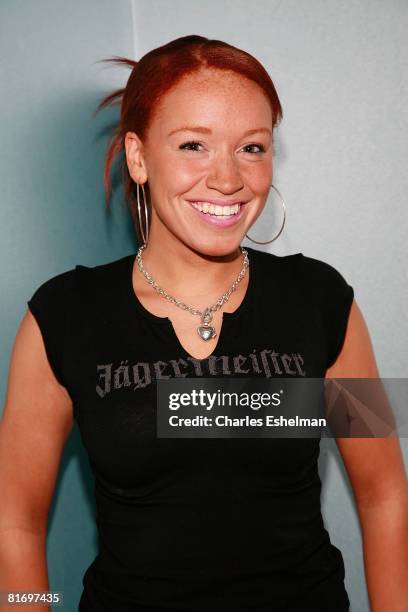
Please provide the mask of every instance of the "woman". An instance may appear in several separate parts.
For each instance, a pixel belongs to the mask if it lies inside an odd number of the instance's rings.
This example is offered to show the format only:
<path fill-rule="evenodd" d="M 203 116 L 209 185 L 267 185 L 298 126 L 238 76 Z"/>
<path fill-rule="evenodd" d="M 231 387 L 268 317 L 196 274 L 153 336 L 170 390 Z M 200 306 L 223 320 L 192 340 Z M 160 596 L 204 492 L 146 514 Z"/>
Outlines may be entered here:
<path fill-rule="evenodd" d="M 1 472 L 3 541 L 1 559 L 2 590 L 48 589 L 44 541 L 48 512 L 62 450 L 76 418 L 95 476 L 99 554 L 85 573 L 79 611 L 237 610 L 246 611 L 348 611 L 342 553 L 331 543 L 320 514 L 319 439 L 168 439 L 156 436 L 156 381 L 161 378 L 226 376 L 247 377 L 378 377 L 378 373 L 367 328 L 350 286 L 332 266 L 301 254 L 280 257 L 248 247 L 244 252 L 239 245 L 264 208 L 272 183 L 273 129 L 281 117 L 281 106 L 271 79 L 256 59 L 233 46 L 198 36 L 186 36 L 152 51 L 137 62 L 118 59 L 134 67 L 125 89 L 106 97 L 100 108 L 122 96 L 120 124 L 108 152 L 104 184 L 110 194 L 110 168 L 116 155 L 125 150 L 125 188 L 144 248 L 117 261 L 91 268 L 80 265 L 45 282 L 34 294 L 19 329 L 12 355 L 7 399 L 1 427 Z M 372 610 L 402 612 L 408 605 L 406 573 L 407 483 L 398 439 L 341 439 L 336 440 L 352 483 L 363 532 L 365 569 Z"/>

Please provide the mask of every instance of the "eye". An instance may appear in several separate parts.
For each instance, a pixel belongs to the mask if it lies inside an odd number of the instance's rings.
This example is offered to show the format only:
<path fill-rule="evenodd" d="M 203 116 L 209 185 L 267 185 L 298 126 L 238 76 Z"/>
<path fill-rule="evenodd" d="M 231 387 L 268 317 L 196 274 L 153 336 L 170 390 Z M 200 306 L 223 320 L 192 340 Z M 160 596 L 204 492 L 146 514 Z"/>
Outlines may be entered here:
<path fill-rule="evenodd" d="M 195 151 L 198 149 L 189 148 L 192 147 L 202 146 L 201 143 L 200 143 L 196 141 L 188 141 L 188 142 L 181 144 L 179 148 L 183 150 L 190 150 Z"/>
<path fill-rule="evenodd" d="M 265 148 L 262 144 L 258 144 L 254 143 L 255 144 L 250 144 L 245 146 L 244 149 L 246 149 L 252 147 L 257 147 L 261 150 L 257 151 L 252 151 L 253 153 L 257 153 L 257 154 L 265 152 Z"/>
<path fill-rule="evenodd" d="M 197 147 L 203 146 L 202 144 L 196 141 L 189 141 L 184 143 L 179 146 L 179 149 L 184 150 L 198 151 Z M 254 143 L 245 146 L 244 149 L 247 149 L 253 147 L 258 147 L 259 151 L 249 151 L 251 154 L 251 152 L 257 154 L 264 153 L 265 151 L 265 147 L 261 144 Z"/>

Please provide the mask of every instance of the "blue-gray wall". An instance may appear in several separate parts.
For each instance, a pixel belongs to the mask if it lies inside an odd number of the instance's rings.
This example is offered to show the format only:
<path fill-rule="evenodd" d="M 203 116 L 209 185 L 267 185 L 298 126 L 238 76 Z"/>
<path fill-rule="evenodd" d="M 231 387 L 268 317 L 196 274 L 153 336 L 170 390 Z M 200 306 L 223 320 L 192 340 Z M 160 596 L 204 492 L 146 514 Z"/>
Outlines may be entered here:
<path fill-rule="evenodd" d="M 0 232 L 1 278 L 1 319 L 0 389 L 4 397 L 11 346 L 26 302 L 40 282 L 79 263 L 93 265 L 117 259 L 136 248 L 120 189 L 114 197 L 112 215 L 105 214 L 102 175 L 108 127 L 116 118 L 116 111 L 104 111 L 94 120 L 91 115 L 102 96 L 124 83 L 129 72 L 120 68 L 106 68 L 94 62 L 110 55 L 137 57 L 175 37 L 193 33 L 223 39 L 253 53 L 265 64 L 276 84 L 284 108 L 284 120 L 278 131 L 274 182 L 285 196 L 288 212 L 286 230 L 269 250 L 278 254 L 300 252 L 327 261 L 339 269 L 353 287 L 371 333 L 382 377 L 408 377 L 406 339 L 408 335 L 406 238 L 408 234 L 407 126 L 408 4 L 397 0 L 298 0 L 274 1 L 212 0 L 205 3 L 188 0 L 130 0 L 112 1 L 3 0 L 0 6 L 1 152 L 0 176 L 2 209 Z M 76 427 L 66 446 L 51 516 L 48 551 L 51 588 L 64 591 L 67 610 L 74 609 L 82 588 L 81 579 L 96 550 L 92 489 L 87 462 Z M 344 553 L 347 585 L 354 612 L 368 612 L 360 532 L 348 480 L 333 440 L 324 440 L 319 467 L 323 483 L 323 512 L 332 540 Z M 250 235 L 263 241 L 270 237 L 275 207 L 272 200 Z M 408 449 L 405 438 L 402 442 L 406 458 Z"/>
<path fill-rule="evenodd" d="M 129 73 L 123 68 L 111 69 L 95 62 L 111 55 L 135 56 L 130 5 L 128 1 L 89 0 L 64 2 L 60 0 L 2 0 L 0 7 L 1 136 L 0 147 L 1 222 L 0 226 L 1 290 L 1 390 L 4 397 L 10 352 L 16 329 L 34 289 L 44 280 L 77 264 L 93 265 L 113 260 L 133 251 L 135 247 L 130 223 L 119 192 L 112 203 L 112 215 L 106 214 L 102 180 L 104 157 L 107 141 L 106 129 L 117 119 L 117 110 L 102 111 L 94 120 L 92 114 L 101 98 L 124 81 Z M 51 589 L 64 592 L 65 610 L 75 611 L 82 587 L 82 575 L 94 557 L 97 543 L 93 518 L 92 485 L 87 457 L 81 444 L 76 425 L 64 451 L 55 497 L 50 516 L 50 527 L 47 547 Z"/>

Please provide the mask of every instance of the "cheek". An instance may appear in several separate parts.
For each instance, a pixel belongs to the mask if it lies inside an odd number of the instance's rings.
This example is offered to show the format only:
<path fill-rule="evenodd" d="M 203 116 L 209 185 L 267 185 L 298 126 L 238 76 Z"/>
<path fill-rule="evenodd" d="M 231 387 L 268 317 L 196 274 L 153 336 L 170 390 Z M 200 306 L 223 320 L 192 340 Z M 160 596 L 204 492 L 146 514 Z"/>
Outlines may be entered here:
<path fill-rule="evenodd" d="M 207 168 L 205 163 L 194 160 L 183 160 L 177 159 L 172 163 L 167 163 L 165 168 L 162 173 L 163 183 L 165 178 L 166 191 L 175 194 L 187 191 L 199 181 L 206 176 Z"/>
<path fill-rule="evenodd" d="M 182 182 L 186 183 L 191 182 L 192 178 L 203 175 L 207 170 L 208 164 L 208 160 L 190 155 L 182 155 L 177 151 L 175 152 L 171 151 L 165 156 L 161 156 L 157 161 L 154 167 L 156 177 L 160 172 L 160 178 L 166 177 L 166 179 L 169 185 L 176 182 Z"/>
<path fill-rule="evenodd" d="M 273 172 L 270 164 L 258 163 L 248 168 L 247 165 L 241 174 L 246 184 L 254 194 L 264 195 L 270 189 L 273 178 Z"/>

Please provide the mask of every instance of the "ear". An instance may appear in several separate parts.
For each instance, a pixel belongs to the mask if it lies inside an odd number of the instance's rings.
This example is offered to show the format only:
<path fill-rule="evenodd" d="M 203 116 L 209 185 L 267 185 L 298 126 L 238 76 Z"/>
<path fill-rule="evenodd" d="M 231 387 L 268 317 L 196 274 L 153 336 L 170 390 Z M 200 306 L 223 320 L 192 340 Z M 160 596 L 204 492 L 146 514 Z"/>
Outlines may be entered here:
<path fill-rule="evenodd" d="M 136 133 L 128 131 L 125 136 L 125 140 L 124 144 L 125 146 L 126 160 L 130 175 L 136 183 L 143 184 L 147 181 L 147 171 L 145 163 L 143 148 L 144 149 L 142 142 Z"/>

